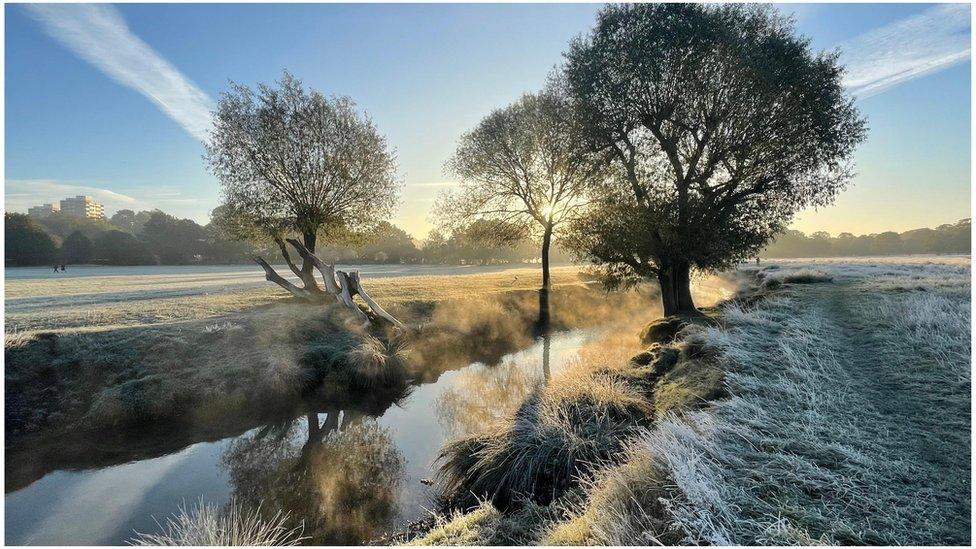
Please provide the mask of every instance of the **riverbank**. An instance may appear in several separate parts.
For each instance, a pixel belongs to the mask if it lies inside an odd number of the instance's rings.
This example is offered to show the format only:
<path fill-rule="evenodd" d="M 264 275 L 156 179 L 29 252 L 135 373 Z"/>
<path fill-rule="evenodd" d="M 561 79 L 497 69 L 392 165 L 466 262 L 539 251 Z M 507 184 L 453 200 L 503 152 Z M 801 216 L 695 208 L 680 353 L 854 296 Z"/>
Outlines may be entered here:
<path fill-rule="evenodd" d="M 455 440 L 442 451 L 442 489 L 446 495 L 473 488 L 481 501 L 463 501 L 398 540 L 412 544 L 451 545 L 542 544 L 546 545 L 759 544 L 966 544 L 969 540 L 970 417 L 969 258 L 906 261 L 870 259 L 858 261 L 787 261 L 751 270 L 758 279 L 751 293 L 719 308 L 716 325 L 687 328 L 676 343 L 653 347 L 627 361 L 604 359 L 589 363 L 615 366 L 591 368 L 582 391 L 574 392 L 567 402 L 554 398 L 580 383 L 556 378 L 492 431 L 491 446 L 477 438 Z M 591 421 L 553 421 L 584 405 Z M 657 375 L 658 366 L 674 362 L 666 375 Z M 575 450 L 582 459 L 567 459 Z"/>
<path fill-rule="evenodd" d="M 84 404 L 144 370 L 137 352 L 115 364 L 86 360 L 121 335 L 144 351 L 163 335 L 165 342 L 151 362 L 159 375 L 136 377 L 154 383 L 196 380 L 187 395 L 210 391 L 202 406 L 188 406 L 184 417 L 159 419 L 133 427 L 94 431 L 67 428 L 84 414 L 64 414 L 31 435 L 8 438 L 6 450 L 7 538 L 22 543 L 123 543 L 134 531 L 152 533 L 182 500 L 189 506 L 201 498 L 216 505 L 265 498 L 261 511 L 291 510 L 293 520 L 304 521 L 321 543 L 360 543 L 397 528 L 398 521 L 413 521 L 431 506 L 423 479 L 433 476 L 429 463 L 445 437 L 469 431 L 517 406 L 536 379 L 549 370 L 556 376 L 582 344 L 619 324 L 638 325 L 658 316 L 653 293 L 608 293 L 574 275 L 551 292 L 552 334 L 542 336 L 537 332 L 538 294 L 535 290 L 513 291 L 489 274 L 417 294 L 398 314 L 413 314 L 411 338 L 402 355 L 407 373 L 406 395 L 352 394 L 336 384 L 322 384 L 335 389 L 276 401 L 259 391 L 248 393 L 251 379 L 259 373 L 288 368 L 309 342 L 288 346 L 294 328 L 313 328 L 326 318 L 326 309 L 283 303 L 206 319 L 121 328 L 106 326 L 54 331 L 41 339 L 58 341 L 58 357 L 23 363 L 20 372 L 39 370 L 61 380 L 45 397 L 76 393 Z M 354 481 L 340 483 L 340 493 L 316 484 L 307 490 L 274 492 L 276 479 L 301 471 L 304 478 L 338 483 L 332 472 Z M 255 405 L 229 414 L 201 414 L 221 407 L 221 395 L 235 387 Z M 720 299 L 729 290 L 727 280 L 700 280 L 695 293 L 703 301 Z M 344 455 L 348 462 L 317 461 L 306 454 Z M 464 297 L 432 302 L 415 300 L 436 293 Z M 379 476 L 371 467 L 395 462 L 403 465 Z M 107 508 L 89 502 L 108 493 L 115 504 Z M 372 479 L 388 477 L 390 490 L 376 491 Z M 218 369 L 207 358 L 226 357 L 230 367 Z M 274 412 L 257 418 L 261 403 L 274 404 Z M 321 512 L 322 507 L 350 510 L 335 516 Z M 24 395 L 8 383 L 7 399 Z M 146 397 L 164 386 L 144 385 Z M 84 382 L 90 391 L 74 391 L 75 381 Z M 328 343 L 332 332 L 312 329 Z M 76 381 L 84 372 L 97 375 Z M 109 351 L 128 349 L 116 343 Z"/>

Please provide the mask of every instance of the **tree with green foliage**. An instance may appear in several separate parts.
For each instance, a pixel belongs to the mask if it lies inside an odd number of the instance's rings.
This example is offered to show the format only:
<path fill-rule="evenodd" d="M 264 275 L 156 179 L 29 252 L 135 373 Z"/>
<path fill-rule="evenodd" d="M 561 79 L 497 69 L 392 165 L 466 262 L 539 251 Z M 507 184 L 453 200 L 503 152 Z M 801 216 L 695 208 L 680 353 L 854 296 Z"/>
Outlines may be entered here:
<path fill-rule="evenodd" d="M 61 255 L 62 261 L 72 264 L 83 264 L 90 263 L 94 257 L 95 251 L 93 242 L 82 231 L 75 231 L 68 236 L 62 244 L 61 251 Z"/>
<path fill-rule="evenodd" d="M 139 236 L 147 245 L 152 253 L 164 264 L 187 264 L 198 260 L 198 256 L 202 258 L 207 246 L 208 235 L 205 229 L 190 219 L 179 219 L 159 211 L 155 211 L 145 223 Z"/>
<path fill-rule="evenodd" d="M 420 253 L 410 235 L 400 228 L 386 221 L 380 223 L 371 236 L 367 237 L 365 245 L 360 248 L 360 258 L 367 262 L 390 263 L 410 263 L 416 261 Z"/>
<path fill-rule="evenodd" d="M 127 232 L 116 230 L 112 230 L 99 234 L 94 240 L 96 260 L 112 265 L 150 265 L 156 263 L 146 244 Z"/>
<path fill-rule="evenodd" d="M 25 214 L 13 213 L 5 213 L 5 262 L 7 266 L 18 266 L 49 265 L 55 262 L 57 251 L 54 241 L 41 227 Z"/>
<path fill-rule="evenodd" d="M 690 293 L 690 272 L 718 270 L 753 256 L 803 208 L 827 205 L 850 180 L 849 162 L 854 149 L 866 136 L 865 122 L 844 90 L 837 53 L 813 54 L 807 39 L 796 36 L 792 22 L 767 6 L 736 4 L 666 4 L 613 4 L 602 8 L 593 33 L 571 43 L 564 69 L 566 84 L 590 149 L 610 155 L 617 177 L 608 178 L 594 207 L 574 225 L 572 242 L 580 253 L 601 268 L 608 285 L 628 284 L 653 276 L 660 284 L 665 314 L 698 313 Z"/>
<path fill-rule="evenodd" d="M 117 211 L 109 220 L 113 225 L 126 230 L 134 235 L 138 235 L 147 221 L 149 220 L 153 213 L 160 212 L 158 209 L 151 211 L 140 211 L 137 213 L 132 210 L 127 209 L 123 209 Z"/>
<path fill-rule="evenodd" d="M 55 213 L 53 214 L 36 220 L 37 224 L 44 228 L 45 231 L 53 237 L 59 240 L 64 240 L 71 234 L 77 231 L 81 232 L 90 239 L 103 232 L 117 228 L 105 219 L 99 219 L 85 218 L 63 213 Z"/>

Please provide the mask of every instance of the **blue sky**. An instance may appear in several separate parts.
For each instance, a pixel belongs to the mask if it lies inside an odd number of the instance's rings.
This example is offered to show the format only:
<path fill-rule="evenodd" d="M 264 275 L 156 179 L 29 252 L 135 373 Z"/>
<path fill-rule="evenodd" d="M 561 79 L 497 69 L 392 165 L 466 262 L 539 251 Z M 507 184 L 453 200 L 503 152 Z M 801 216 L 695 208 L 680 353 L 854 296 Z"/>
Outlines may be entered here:
<path fill-rule="evenodd" d="M 201 5 L 33 6 L 6 4 L 6 89 L 5 203 L 8 210 L 25 211 L 27 206 L 75 194 L 90 194 L 105 202 L 107 210 L 156 208 L 205 223 L 219 200 L 218 184 L 205 168 L 200 138 L 207 109 L 232 80 L 247 84 L 274 81 L 285 67 L 307 84 L 324 92 L 351 96 L 372 118 L 398 152 L 399 171 L 405 185 L 395 222 L 419 238 L 426 234 L 432 199 L 452 181 L 442 170 L 460 134 L 489 112 L 540 86 L 573 36 L 590 30 L 599 4 L 362 5 Z M 799 33 L 809 36 L 815 50 L 841 47 L 848 65 L 850 87 L 870 125 L 869 140 L 858 150 L 856 183 L 829 208 L 800 214 L 795 225 L 799 230 L 866 233 L 937 225 L 970 216 L 970 98 L 969 7 L 909 4 L 792 4 L 779 7 L 795 16 Z"/>

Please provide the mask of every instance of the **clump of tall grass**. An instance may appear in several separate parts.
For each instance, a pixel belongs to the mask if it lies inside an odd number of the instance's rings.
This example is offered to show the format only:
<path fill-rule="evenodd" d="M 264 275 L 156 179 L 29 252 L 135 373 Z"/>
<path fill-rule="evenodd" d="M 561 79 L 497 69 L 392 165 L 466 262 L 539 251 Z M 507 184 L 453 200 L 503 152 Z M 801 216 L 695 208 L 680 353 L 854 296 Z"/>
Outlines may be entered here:
<path fill-rule="evenodd" d="M 293 546 L 301 544 L 306 538 L 302 536 L 302 526 L 288 528 L 289 518 L 287 514 L 279 512 L 265 519 L 258 508 L 248 509 L 238 502 L 232 502 L 223 510 L 213 504 L 200 502 L 191 508 L 181 507 L 177 514 L 167 519 L 160 532 L 155 534 L 139 533 L 128 543 L 138 546 Z"/>
<path fill-rule="evenodd" d="M 781 282 L 799 284 L 824 283 L 832 282 L 834 277 L 822 271 L 810 269 L 801 269 L 799 270 L 791 271 L 783 274 L 780 278 Z"/>
<path fill-rule="evenodd" d="M 408 544 L 416 546 L 510 546 L 531 545 L 537 543 L 545 524 L 553 519 L 555 509 L 548 506 L 541 506 L 526 501 L 519 509 L 506 513 L 500 511 L 490 503 L 484 501 L 468 512 L 454 511 L 444 515 L 436 515 L 434 524 L 428 532 L 419 538 L 409 540 Z"/>
<path fill-rule="evenodd" d="M 675 495 L 676 490 L 657 456 L 647 453 L 643 447 L 632 442 L 627 445 L 623 458 L 619 463 L 599 470 L 584 482 L 586 501 L 568 503 L 568 519 L 551 524 L 540 542 L 544 545 L 677 545 L 685 540 L 684 532 L 671 522 L 664 502 Z"/>
<path fill-rule="evenodd" d="M 627 438 L 651 416 L 651 406 L 636 384 L 611 372 L 586 373 L 581 366 L 567 371 L 535 389 L 514 413 L 481 433 L 458 439 L 446 445 L 440 455 L 439 479 L 447 502 L 460 506 L 471 505 L 479 498 L 485 498 L 504 509 L 522 497 L 546 504 L 573 485 L 599 462 L 610 459 L 618 453 Z"/>

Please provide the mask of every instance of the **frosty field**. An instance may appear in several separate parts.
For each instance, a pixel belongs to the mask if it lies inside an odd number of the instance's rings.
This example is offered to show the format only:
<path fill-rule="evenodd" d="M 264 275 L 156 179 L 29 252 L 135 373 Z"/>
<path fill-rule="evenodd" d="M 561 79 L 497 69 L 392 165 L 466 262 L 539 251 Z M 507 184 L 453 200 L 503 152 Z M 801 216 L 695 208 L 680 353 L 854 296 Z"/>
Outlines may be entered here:
<path fill-rule="evenodd" d="M 678 489 L 664 501 L 667 512 L 693 543 L 726 544 L 965 544 L 970 541 L 970 377 L 970 257 L 907 257 L 909 258 L 767 261 L 760 274 L 766 280 L 828 279 L 833 281 L 792 285 L 754 307 L 731 304 L 724 308 L 725 325 L 702 333 L 726 369 L 731 397 L 706 410 L 671 417 L 647 431 L 633 443 L 629 465 L 606 473 L 593 491 L 623 486 L 630 497 L 618 496 L 614 505 L 604 505 L 596 528 L 605 543 L 647 543 L 653 538 L 641 509 L 650 507 L 641 490 L 641 474 L 662 468 Z"/>
<path fill-rule="evenodd" d="M 258 265 L 233 266 L 125 267 L 72 266 L 67 273 L 54 273 L 48 268 L 6 268 L 5 307 L 7 333 L 41 330 L 134 326 L 204 319 L 280 301 L 289 297 L 279 288 L 267 282 Z M 422 300 L 432 301 L 466 295 L 472 292 L 532 289 L 538 286 L 538 268 L 530 266 L 437 266 L 370 265 L 345 268 L 359 270 L 371 294 L 384 303 L 394 305 L 407 301 Z M 567 266 L 554 268 L 554 282 L 579 282 L 577 267 Z"/>

